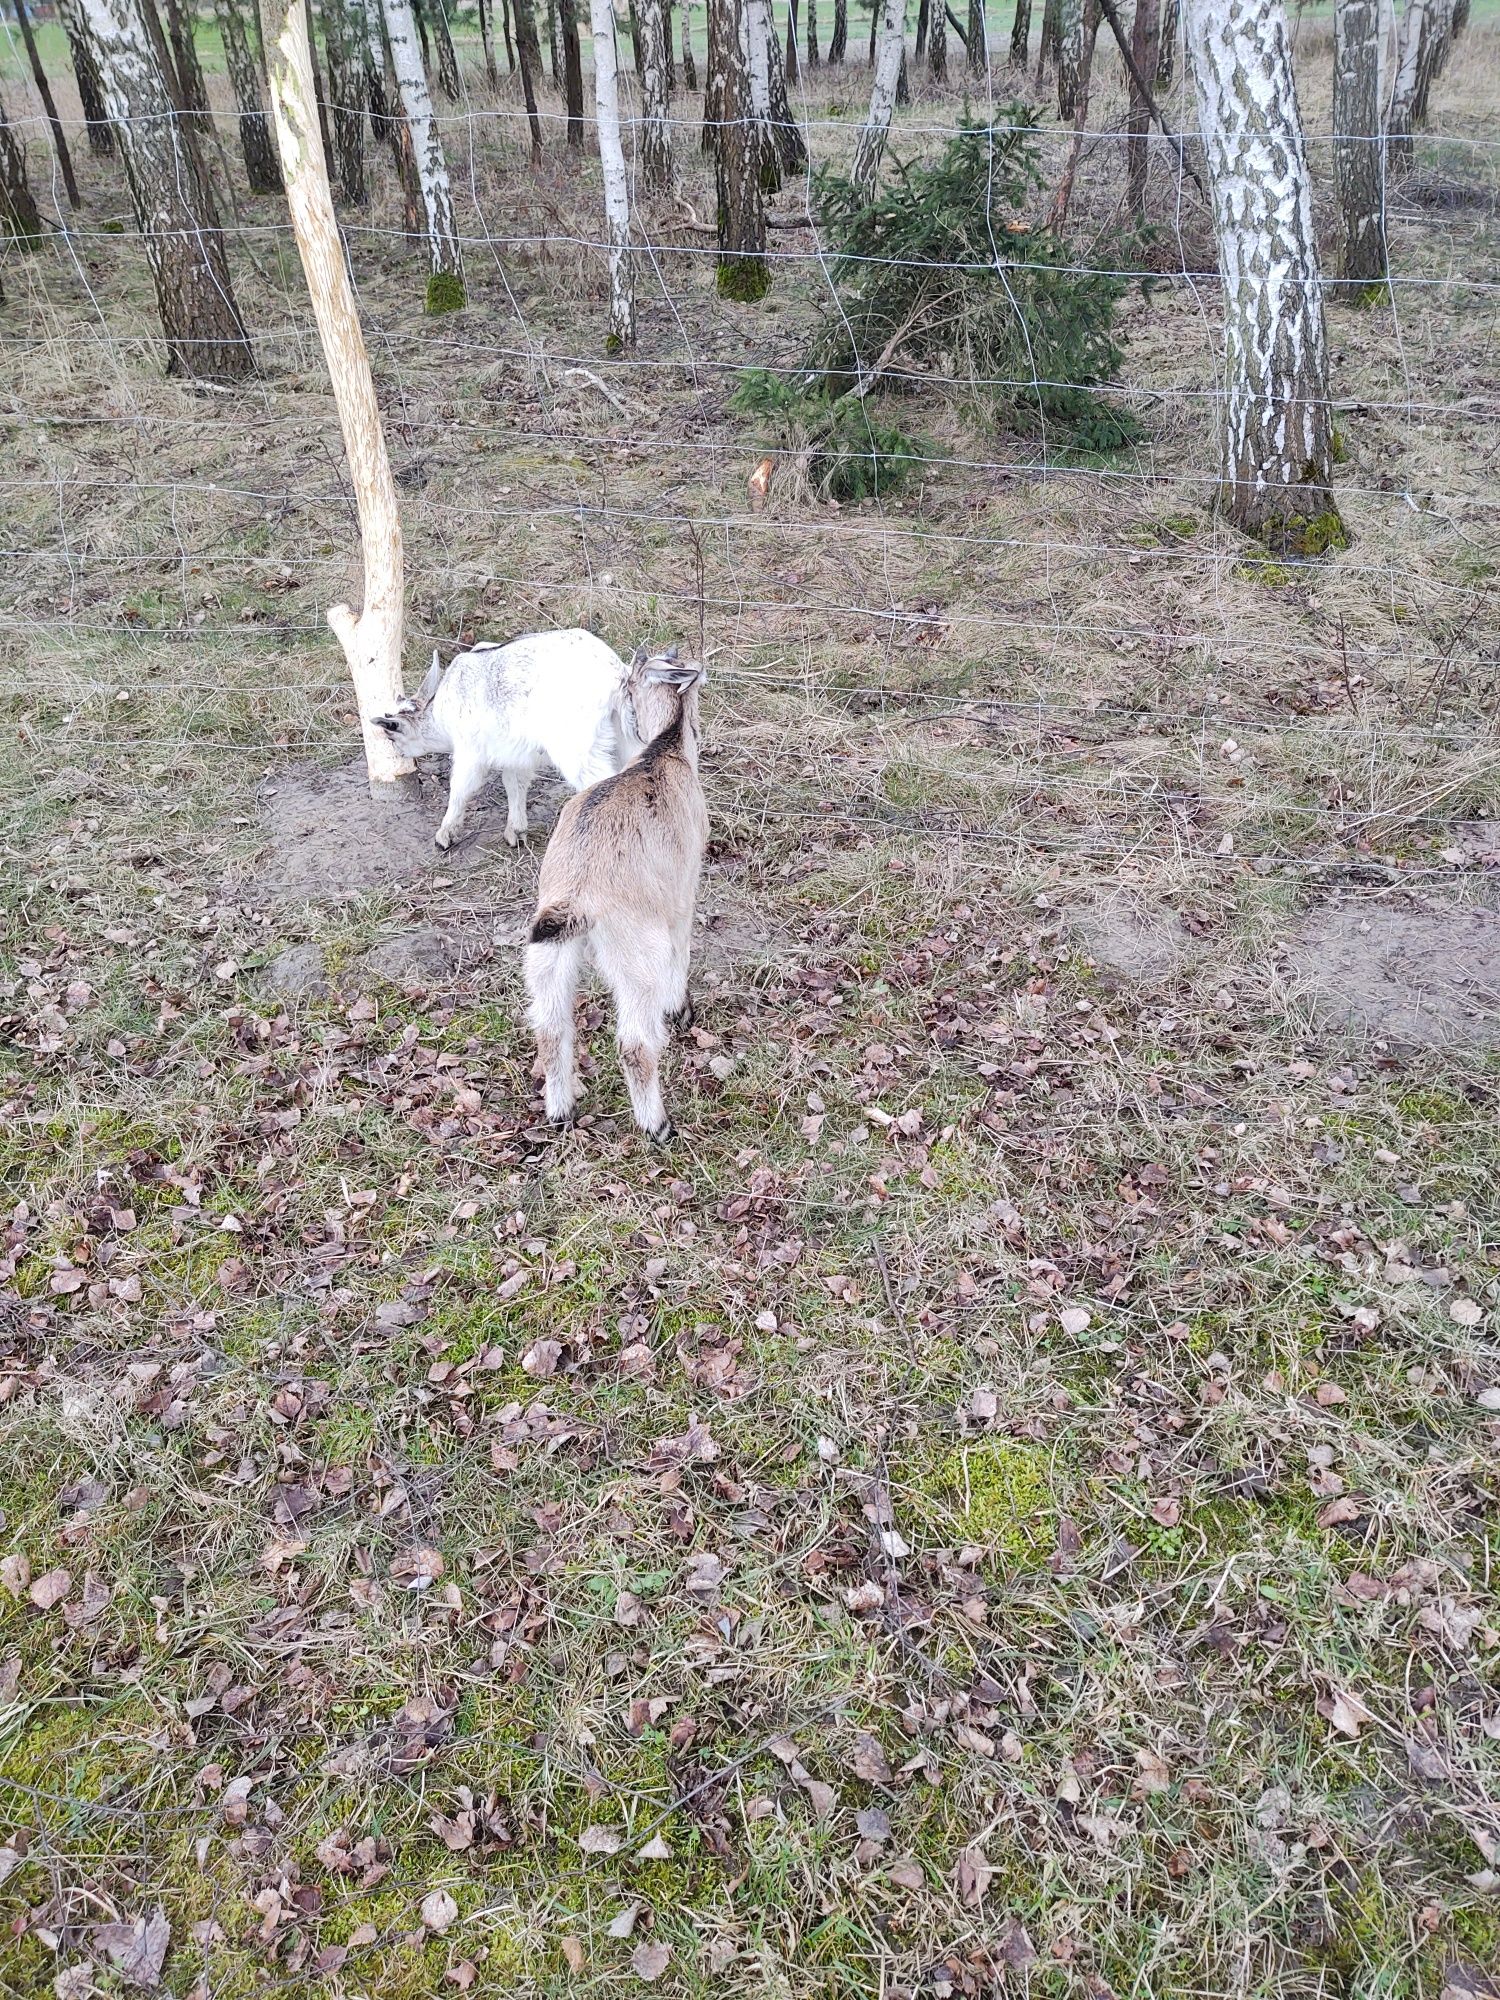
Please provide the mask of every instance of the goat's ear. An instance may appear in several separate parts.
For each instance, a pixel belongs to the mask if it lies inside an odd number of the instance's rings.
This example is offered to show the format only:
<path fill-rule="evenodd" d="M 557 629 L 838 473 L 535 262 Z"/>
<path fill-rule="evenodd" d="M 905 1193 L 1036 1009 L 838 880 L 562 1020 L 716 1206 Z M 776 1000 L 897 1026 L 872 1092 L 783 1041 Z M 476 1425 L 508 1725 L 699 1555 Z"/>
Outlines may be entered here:
<path fill-rule="evenodd" d="M 393 714 L 384 714 L 371 718 L 373 725 L 391 735 L 395 735 L 401 728 L 402 718 Z"/>
<path fill-rule="evenodd" d="M 661 656 L 668 664 L 677 664 L 680 650 L 678 643 L 674 642 L 666 648 Z"/>
<path fill-rule="evenodd" d="M 667 656 L 658 656 L 651 664 L 646 675 L 647 681 L 671 686 L 684 692 L 706 678 L 703 668 L 694 662 L 674 662 Z"/>
<path fill-rule="evenodd" d="M 418 692 L 416 699 L 420 702 L 430 702 L 434 697 L 442 680 L 442 671 L 438 652 L 434 650 L 431 666 Z"/>
<path fill-rule="evenodd" d="M 644 667 L 652 656 L 650 650 L 646 645 L 642 644 L 634 650 L 629 665 L 629 671 L 633 673 L 637 672 Z"/>

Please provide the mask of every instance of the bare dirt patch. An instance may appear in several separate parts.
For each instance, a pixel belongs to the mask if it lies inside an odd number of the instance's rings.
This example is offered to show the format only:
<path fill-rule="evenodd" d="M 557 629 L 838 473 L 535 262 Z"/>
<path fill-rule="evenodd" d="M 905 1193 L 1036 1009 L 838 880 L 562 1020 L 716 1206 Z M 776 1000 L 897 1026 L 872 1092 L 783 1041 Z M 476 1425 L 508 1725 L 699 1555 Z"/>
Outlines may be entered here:
<path fill-rule="evenodd" d="M 1351 902 L 1322 907 L 1307 920 L 1297 938 L 1293 958 L 1322 1019 L 1354 1026 L 1402 1042 L 1431 1047 L 1458 1042 L 1478 1047 L 1500 1047 L 1500 911 L 1433 902 L 1418 905 Z"/>
<path fill-rule="evenodd" d="M 1129 984 L 1155 985 L 1176 975 L 1190 958 L 1190 940 L 1174 912 L 1153 907 L 1127 892 L 1103 892 L 1067 913 L 1070 931 L 1099 965 Z"/>

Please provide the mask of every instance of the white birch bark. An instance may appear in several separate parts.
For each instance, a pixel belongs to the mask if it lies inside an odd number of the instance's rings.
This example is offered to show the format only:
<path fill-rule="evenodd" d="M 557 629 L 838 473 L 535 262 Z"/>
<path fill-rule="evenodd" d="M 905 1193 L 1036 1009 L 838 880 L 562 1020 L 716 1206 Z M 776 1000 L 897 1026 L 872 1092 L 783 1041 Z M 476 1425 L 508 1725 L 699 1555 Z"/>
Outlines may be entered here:
<path fill-rule="evenodd" d="M 1387 262 L 1384 204 L 1384 144 L 1381 134 L 1381 0 L 1337 0 L 1335 18 L 1335 53 L 1333 115 L 1335 186 L 1342 224 L 1341 278 L 1353 285 L 1376 285 L 1386 278 Z"/>
<path fill-rule="evenodd" d="M 279 0 L 267 13 L 267 26 L 275 25 L 269 54 L 272 105 L 292 222 L 336 402 L 358 509 L 364 561 L 364 603 L 358 618 L 346 604 L 331 606 L 326 616 L 343 649 L 355 686 L 368 772 L 373 787 L 393 783 L 413 770 L 372 718 L 390 711 L 403 696 L 401 666 L 404 578 L 401 524 L 374 386 L 337 227 L 318 126 L 305 12 L 299 0 Z"/>
<path fill-rule="evenodd" d="M 1065 121 L 1072 121 L 1076 113 L 1082 75 L 1085 33 L 1084 0 L 1060 0 L 1060 37 L 1057 76 L 1058 88 L 1059 117 Z"/>
<path fill-rule="evenodd" d="M 904 0 L 883 0 L 869 109 L 857 142 L 850 180 L 866 202 L 873 199 L 894 108 L 904 51 Z"/>
<path fill-rule="evenodd" d="M 1409 162 L 1412 156 L 1412 131 L 1419 72 L 1420 54 L 1427 20 L 1428 0 L 1408 0 L 1401 28 L 1394 84 L 1386 127 L 1388 160 L 1395 162 Z"/>
<path fill-rule="evenodd" d="M 615 352 L 635 342 L 635 312 L 630 234 L 629 181 L 620 134 L 618 65 L 612 0 L 590 0 L 598 140 L 603 176 L 611 287 L 609 346 Z"/>
<path fill-rule="evenodd" d="M 411 137 L 427 227 L 431 273 L 427 293 L 428 310 L 452 310 L 464 303 L 463 269 L 456 233 L 450 181 L 438 125 L 435 116 L 410 0 L 381 0 L 398 91 Z"/>
<path fill-rule="evenodd" d="M 1332 434 L 1326 339 L 1307 170 L 1283 0 L 1187 0 L 1186 41 L 1213 201 L 1224 311 L 1226 396 L 1222 440 L 1221 508 L 1236 524 L 1290 553 L 1315 553 L 1344 538 L 1331 494 Z"/>
<path fill-rule="evenodd" d="M 82 15 L 92 42 L 107 110 L 116 132 L 155 290 L 167 348 L 167 372 L 230 381 L 253 372 L 253 354 L 232 288 L 222 233 L 188 136 L 174 107 L 139 0 L 83 0 Z"/>
<path fill-rule="evenodd" d="M 771 94 L 769 41 L 776 31 L 770 0 L 742 0 L 743 33 L 748 63 L 751 108 L 755 124 L 756 155 L 763 184 L 769 192 L 780 188 L 779 156 L 775 147 L 771 127 Z"/>
<path fill-rule="evenodd" d="M 644 119 L 641 142 L 641 156 L 646 190 L 651 193 L 670 192 L 674 177 L 674 160 L 669 114 L 667 21 L 664 0 L 640 0 L 642 59 L 642 88 Z"/>

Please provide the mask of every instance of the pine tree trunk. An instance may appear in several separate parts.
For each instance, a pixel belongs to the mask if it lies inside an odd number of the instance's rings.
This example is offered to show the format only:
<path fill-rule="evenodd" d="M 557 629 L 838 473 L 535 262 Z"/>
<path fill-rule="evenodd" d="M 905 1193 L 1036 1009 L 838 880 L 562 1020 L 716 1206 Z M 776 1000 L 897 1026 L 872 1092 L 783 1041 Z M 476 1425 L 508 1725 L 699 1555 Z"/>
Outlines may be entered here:
<path fill-rule="evenodd" d="M 610 270 L 610 322 L 607 350 L 616 354 L 634 343 L 636 328 L 630 236 L 629 181 L 620 132 L 618 62 L 612 0 L 591 0 L 591 15 L 597 132 L 602 167 Z"/>
<path fill-rule="evenodd" d="M 1031 0 L 1016 0 L 1010 44 L 1010 59 L 1012 64 L 1024 69 L 1028 61 L 1031 14 Z"/>
<path fill-rule="evenodd" d="M 873 200 L 877 186 L 881 159 L 886 145 L 904 53 L 904 0 L 882 0 L 879 39 L 868 114 L 857 140 L 850 181 L 866 203 Z"/>
<path fill-rule="evenodd" d="M 1383 282 L 1387 273 L 1381 123 L 1382 42 L 1380 0 L 1337 0 L 1335 16 L 1335 61 L 1333 113 L 1335 187 L 1342 223 L 1343 246 L 1339 275 L 1346 283 L 1363 287 Z"/>
<path fill-rule="evenodd" d="M 737 10 L 741 14 L 740 32 L 746 39 L 752 113 L 755 123 L 754 143 L 762 189 L 775 194 L 781 187 L 780 153 L 772 137 L 772 116 L 769 44 L 775 33 L 770 0 L 737 0 Z"/>
<path fill-rule="evenodd" d="M 1127 194 L 1130 207 L 1138 219 L 1144 220 L 1149 159 L 1148 142 L 1150 111 L 1147 99 L 1132 74 L 1129 80 L 1129 98 L 1127 160 Z M 1137 0 L 1132 31 L 1131 52 L 1136 70 L 1144 81 L 1153 77 L 1157 68 L 1159 24 L 1158 0 Z"/>
<path fill-rule="evenodd" d="M 1409 166 L 1413 157 L 1414 106 L 1419 72 L 1420 53 L 1427 17 L 1429 0 L 1408 0 L 1400 35 L 1396 77 L 1386 124 L 1388 163 L 1403 167 Z"/>
<path fill-rule="evenodd" d="M 538 107 L 538 95 L 542 80 L 542 58 L 535 13 L 534 0 L 512 0 L 517 53 L 522 82 L 523 97 L 529 121 L 534 161 L 539 158 L 543 149 L 543 136 Z"/>
<path fill-rule="evenodd" d="M 827 59 L 830 66 L 842 64 L 846 58 L 848 25 L 847 14 L 847 0 L 834 0 L 834 26 Z"/>
<path fill-rule="evenodd" d="M 361 24 L 354 19 L 347 0 L 322 0 L 322 18 L 331 103 L 332 150 L 341 199 L 352 205 L 362 205 L 366 199 L 363 136 L 364 119 L 362 107 L 363 37 Z"/>
<path fill-rule="evenodd" d="M 698 87 L 696 63 L 692 47 L 689 0 L 680 0 L 680 58 L 684 89 L 695 93 Z"/>
<path fill-rule="evenodd" d="M 1213 201 L 1225 319 L 1226 406 L 1223 430 L 1220 507 L 1236 525 L 1286 553 L 1316 554 L 1347 541 L 1332 495 L 1332 423 L 1320 278 L 1311 213 L 1311 198 L 1283 0 L 1187 0 L 1187 51 Z"/>
<path fill-rule="evenodd" d="M 928 52 L 928 72 L 935 82 L 945 83 L 947 78 L 947 15 L 946 0 L 933 0 L 929 29 Z"/>
<path fill-rule="evenodd" d="M 404 568 L 401 521 L 375 391 L 337 227 L 322 149 L 316 138 L 316 115 L 306 17 L 297 0 L 278 0 L 279 23 L 272 52 L 272 95 L 293 226 L 335 398 L 358 512 L 364 564 L 364 602 L 357 618 L 346 604 L 331 606 L 326 618 L 342 647 L 354 683 L 371 789 L 392 785 L 413 770 L 373 718 L 391 712 L 402 698 L 402 647 Z"/>
<path fill-rule="evenodd" d="M 710 112 L 715 161 L 719 250 L 716 279 L 720 296 L 741 301 L 761 299 L 769 287 L 761 161 L 763 128 L 757 115 L 751 88 L 748 0 L 708 0 L 708 78 L 705 102 Z"/>
<path fill-rule="evenodd" d="M 105 110 L 103 91 L 96 60 L 80 12 L 80 0 L 60 0 L 59 10 L 68 41 L 91 153 L 97 157 L 112 157 L 115 149 L 113 135 Z"/>
<path fill-rule="evenodd" d="M 25 0 L 14 0 L 15 13 L 21 32 L 34 82 L 43 105 L 69 206 L 75 211 L 80 207 L 80 199 L 70 154 L 48 80 L 36 44 Z"/>
<path fill-rule="evenodd" d="M 653 194 L 667 193 L 673 185 L 675 167 L 669 113 L 667 63 L 667 25 L 663 0 L 641 0 L 643 115 L 641 158 L 646 192 Z"/>
<path fill-rule="evenodd" d="M 584 140 L 584 100 L 580 40 L 575 0 L 557 0 L 557 10 L 562 41 L 564 68 L 564 89 L 567 117 L 566 140 L 569 145 L 581 148 Z"/>
<path fill-rule="evenodd" d="M 432 37 L 436 46 L 439 87 L 449 102 L 458 103 L 463 93 L 454 45 L 451 36 L 444 0 L 418 0 L 430 22 Z"/>
<path fill-rule="evenodd" d="M 1174 80 L 1177 48 L 1181 32 L 1181 0 L 1160 0 L 1157 67 L 1154 81 L 1158 91 L 1166 91 Z"/>
<path fill-rule="evenodd" d="M 806 29 L 806 62 L 809 69 L 816 69 L 820 63 L 816 0 L 804 0 Z"/>
<path fill-rule="evenodd" d="M 765 0 L 766 41 L 771 125 L 771 134 L 782 169 L 788 173 L 801 173 L 807 164 L 807 153 L 800 129 L 792 115 L 780 41 L 776 29 L 774 15 L 774 0 Z"/>
<path fill-rule="evenodd" d="M 461 308 L 465 301 L 462 263 L 456 233 L 449 175 L 420 52 L 410 0 L 382 0 L 396 81 L 412 144 L 425 215 L 431 267 L 426 296 L 427 311 L 440 312 Z"/>
<path fill-rule="evenodd" d="M 478 0 L 478 16 L 486 80 L 491 87 L 498 86 L 499 76 L 494 46 L 492 22 L 492 7 L 489 0 Z"/>
<path fill-rule="evenodd" d="M 0 103 L 0 222 L 8 233 L 22 248 L 32 249 L 40 247 L 45 233 L 40 213 L 25 172 L 24 156 Z"/>
<path fill-rule="evenodd" d="M 1070 123 L 1076 115 L 1082 71 L 1084 42 L 1084 0 L 1060 0 L 1060 50 L 1057 75 L 1059 118 Z"/>
<path fill-rule="evenodd" d="M 240 0 L 217 0 L 217 11 L 228 74 L 236 102 L 239 139 L 249 186 L 254 193 L 280 193 L 284 184 L 261 97 L 259 68 L 249 45 Z"/>
<path fill-rule="evenodd" d="M 253 351 L 236 303 L 223 242 L 212 199 L 169 94 L 139 0 L 84 0 L 84 10 L 152 274 L 167 348 L 167 372 L 232 383 L 254 371 Z"/>

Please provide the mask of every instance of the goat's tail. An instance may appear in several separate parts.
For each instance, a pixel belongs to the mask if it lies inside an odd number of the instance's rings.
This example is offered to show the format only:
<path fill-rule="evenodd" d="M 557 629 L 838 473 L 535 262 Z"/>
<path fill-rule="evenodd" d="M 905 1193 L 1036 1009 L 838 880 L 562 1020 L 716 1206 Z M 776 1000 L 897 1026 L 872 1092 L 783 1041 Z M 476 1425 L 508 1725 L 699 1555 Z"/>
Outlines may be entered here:
<path fill-rule="evenodd" d="M 582 936 L 589 929 L 589 920 L 566 907 L 549 906 L 538 910 L 529 934 L 529 941 L 534 944 L 549 942 L 562 942 Z"/>

